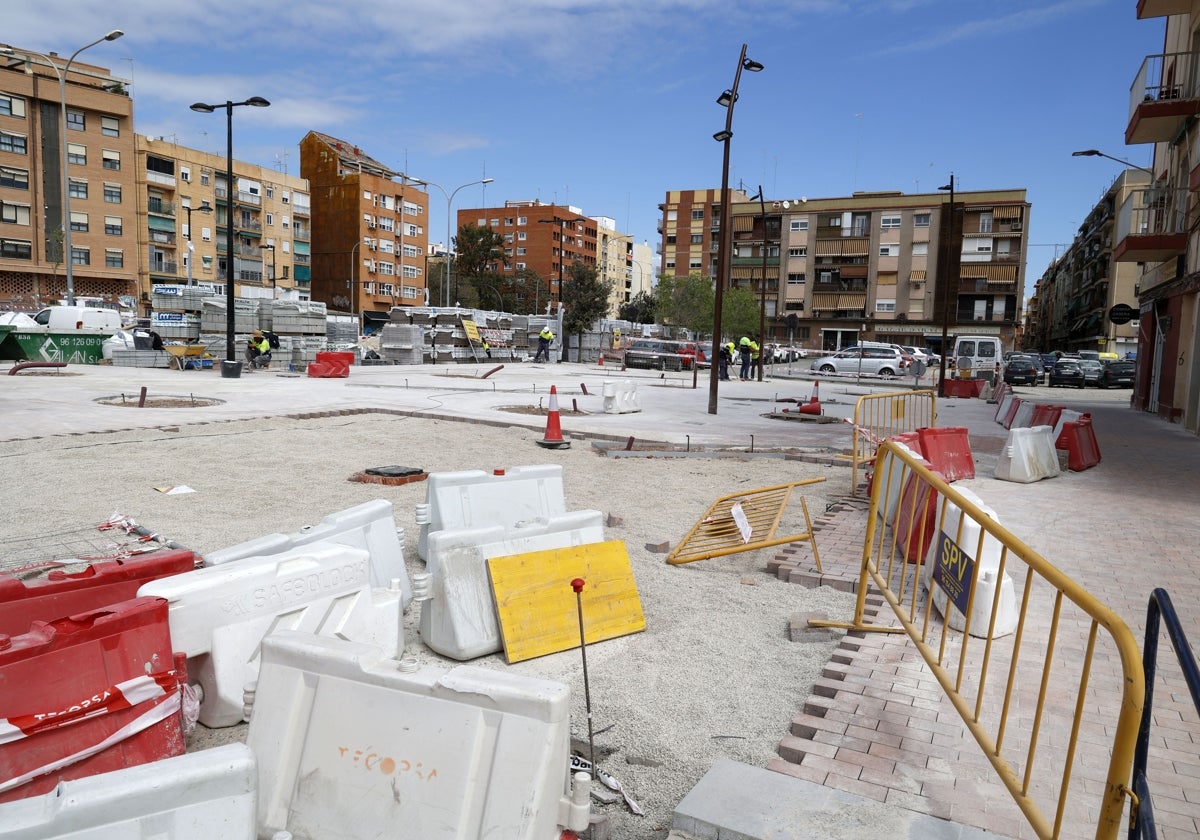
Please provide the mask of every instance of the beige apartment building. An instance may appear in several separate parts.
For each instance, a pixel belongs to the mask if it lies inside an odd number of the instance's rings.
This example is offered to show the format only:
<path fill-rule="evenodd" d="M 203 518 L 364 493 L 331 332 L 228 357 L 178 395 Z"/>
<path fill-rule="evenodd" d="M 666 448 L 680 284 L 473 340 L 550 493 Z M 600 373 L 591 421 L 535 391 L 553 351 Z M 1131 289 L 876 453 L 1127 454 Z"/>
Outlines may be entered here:
<path fill-rule="evenodd" d="M 139 253 L 142 257 L 138 262 L 139 310 L 149 310 L 154 285 L 197 284 L 223 296 L 231 268 L 235 297 L 309 300 L 312 234 L 310 200 L 307 180 L 263 167 L 233 160 L 233 183 L 229 185 L 227 157 L 181 146 L 170 140 L 137 135 L 136 154 Z M 233 224 L 234 254 L 227 254 L 227 226 Z"/>
<path fill-rule="evenodd" d="M 33 311 L 68 297 L 68 265 L 75 300 L 132 306 L 137 290 L 139 196 L 137 186 L 131 100 L 122 81 L 107 68 L 75 61 L 65 76 L 65 98 L 58 79 L 66 60 L 56 55 L 41 56 L 16 47 L 0 46 L 0 310 Z M 66 144 L 66 196 L 62 165 L 64 132 Z M 65 126 L 61 114 L 64 97 L 66 106 Z"/>
<path fill-rule="evenodd" d="M 866 339 L 941 350 L 941 333 L 996 335 L 1011 349 L 1020 313 L 1027 243 L 1028 205 L 1024 189 L 956 192 L 952 213 L 949 193 L 857 192 L 847 198 L 752 200 L 741 190 L 731 190 L 732 245 L 728 286 L 746 288 L 758 296 L 765 310 L 766 342 L 791 342 L 814 351 L 834 350 Z M 669 191 L 662 206 L 660 272 L 671 277 L 699 273 L 716 280 L 722 219 L 719 190 Z"/>
<path fill-rule="evenodd" d="M 427 293 L 426 255 L 429 243 L 427 226 L 428 194 L 422 190 L 420 182 L 377 161 L 352 143 L 311 130 L 300 143 L 301 174 L 311 185 L 313 242 L 311 299 L 325 302 L 330 308 L 360 315 L 363 325 L 386 323 L 392 306 L 425 306 Z"/>

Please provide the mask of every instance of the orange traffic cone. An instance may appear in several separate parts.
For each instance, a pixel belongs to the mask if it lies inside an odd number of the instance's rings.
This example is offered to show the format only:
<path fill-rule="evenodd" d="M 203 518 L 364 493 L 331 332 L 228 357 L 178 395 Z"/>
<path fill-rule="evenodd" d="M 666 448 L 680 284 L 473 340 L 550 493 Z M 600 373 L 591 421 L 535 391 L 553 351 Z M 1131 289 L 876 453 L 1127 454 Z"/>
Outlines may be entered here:
<path fill-rule="evenodd" d="M 602 350 L 599 355 L 598 362 L 598 367 L 604 367 L 604 354 Z"/>
<path fill-rule="evenodd" d="M 809 402 L 798 406 L 797 412 L 801 414 L 812 415 L 822 415 L 822 410 L 819 401 L 819 382 L 814 382 L 813 392 Z"/>
<path fill-rule="evenodd" d="M 552 385 L 550 393 L 548 419 L 544 438 L 536 443 L 545 448 L 558 449 L 569 448 L 571 442 L 564 440 L 561 430 L 558 400 L 556 386 Z"/>

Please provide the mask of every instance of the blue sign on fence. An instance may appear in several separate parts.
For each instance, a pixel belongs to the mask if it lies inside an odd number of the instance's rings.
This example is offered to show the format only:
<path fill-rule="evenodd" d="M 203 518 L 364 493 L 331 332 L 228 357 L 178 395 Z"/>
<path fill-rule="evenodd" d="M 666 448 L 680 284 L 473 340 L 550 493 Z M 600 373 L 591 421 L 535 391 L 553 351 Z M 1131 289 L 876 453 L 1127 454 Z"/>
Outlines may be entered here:
<path fill-rule="evenodd" d="M 944 590 L 951 601 L 965 617 L 973 578 L 974 560 L 946 534 L 941 533 L 936 556 L 935 566 L 933 570 L 933 580 Z"/>

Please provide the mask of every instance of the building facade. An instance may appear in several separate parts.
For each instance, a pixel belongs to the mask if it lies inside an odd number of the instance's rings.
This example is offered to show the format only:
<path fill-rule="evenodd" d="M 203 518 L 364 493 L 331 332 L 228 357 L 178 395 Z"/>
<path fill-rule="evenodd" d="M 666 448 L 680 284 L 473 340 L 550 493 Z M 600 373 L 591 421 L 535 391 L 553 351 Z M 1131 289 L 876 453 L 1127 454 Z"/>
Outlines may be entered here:
<path fill-rule="evenodd" d="M 122 81 L 102 67 L 74 61 L 65 77 L 65 97 L 58 76 L 67 61 L 53 54 L 45 58 L 12 46 L 0 54 L 0 309 L 32 311 L 67 298 L 69 265 L 74 298 L 129 307 L 136 298 L 138 255 L 138 203 L 132 102 Z M 62 166 L 64 133 L 66 148 L 66 196 Z M 65 127 L 61 114 L 65 98 Z"/>
<path fill-rule="evenodd" d="M 312 199 L 312 299 L 325 302 L 330 308 L 361 315 L 364 324 L 387 322 L 391 306 L 423 306 L 427 303 L 428 194 L 421 189 L 419 181 L 383 165 L 352 143 L 311 130 L 300 143 L 301 175 L 309 181 Z"/>
<path fill-rule="evenodd" d="M 995 334 L 1009 350 L 1013 347 L 1023 294 L 1029 208 L 1024 190 L 971 191 L 955 194 L 952 212 L 949 194 L 857 193 L 845 198 L 752 200 L 736 189 L 730 195 L 732 245 L 728 288 L 747 288 L 760 299 L 764 314 L 766 342 L 789 342 L 816 351 L 834 350 L 866 339 L 941 349 L 942 334 Z M 661 272 L 665 275 L 717 277 L 722 224 L 720 190 L 668 191 L 662 210 Z"/>
<path fill-rule="evenodd" d="M 306 180 L 248 163 L 233 160 L 233 185 L 228 183 L 228 160 L 223 156 L 181 146 L 165 138 L 136 137 L 139 258 L 138 262 L 139 309 L 149 310 L 153 286 L 163 284 L 204 284 L 223 290 L 232 269 L 235 297 L 308 300 L 312 233 L 309 189 Z M 227 254 L 227 225 L 233 224 L 234 254 Z"/>

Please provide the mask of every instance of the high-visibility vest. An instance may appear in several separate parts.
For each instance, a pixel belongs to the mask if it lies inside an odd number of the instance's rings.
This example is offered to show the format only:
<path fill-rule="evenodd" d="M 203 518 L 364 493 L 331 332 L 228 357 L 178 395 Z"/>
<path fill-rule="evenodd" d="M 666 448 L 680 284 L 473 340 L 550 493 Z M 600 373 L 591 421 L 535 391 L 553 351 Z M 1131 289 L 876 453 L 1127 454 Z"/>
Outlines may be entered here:
<path fill-rule="evenodd" d="M 760 349 L 758 344 L 754 341 L 750 341 L 751 356 L 752 360 L 758 359 Z"/>

